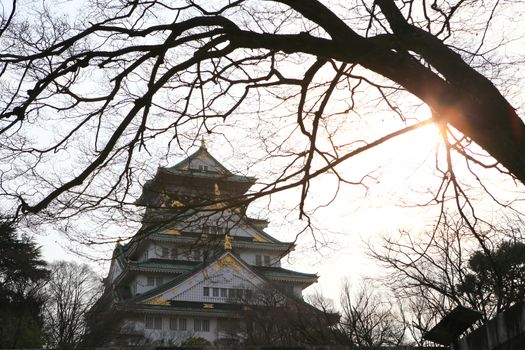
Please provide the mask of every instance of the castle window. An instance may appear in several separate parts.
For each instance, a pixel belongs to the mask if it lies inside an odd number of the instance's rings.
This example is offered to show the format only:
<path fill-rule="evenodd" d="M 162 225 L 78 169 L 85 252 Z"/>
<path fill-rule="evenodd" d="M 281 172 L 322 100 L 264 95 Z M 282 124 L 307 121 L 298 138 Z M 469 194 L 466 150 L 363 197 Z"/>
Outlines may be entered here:
<path fill-rule="evenodd" d="M 220 288 L 220 293 L 221 295 L 219 296 L 226 298 L 227 296 L 227 288 Z"/>
<path fill-rule="evenodd" d="M 145 318 L 145 328 L 148 329 L 153 329 L 154 323 L 154 317 L 146 315 Z"/>
<path fill-rule="evenodd" d="M 171 251 L 171 258 L 174 259 L 178 259 L 178 250 L 177 248 L 173 248 Z"/>
<path fill-rule="evenodd" d="M 242 289 L 236 289 L 236 296 L 238 299 L 242 299 L 243 298 L 243 294 L 244 290 Z"/>
<path fill-rule="evenodd" d="M 156 286 L 159 286 L 163 284 L 163 277 L 157 277 L 156 280 Z"/>
<path fill-rule="evenodd" d="M 235 298 L 235 289 L 229 288 L 228 291 L 228 295 L 229 293 L 228 297 L 232 299 Z"/>
<path fill-rule="evenodd" d="M 266 266 L 270 266 L 270 256 L 265 255 L 264 258 L 264 265 Z"/>
<path fill-rule="evenodd" d="M 203 296 L 209 296 L 209 289 L 211 288 L 207 287 L 203 287 Z"/>
<path fill-rule="evenodd" d="M 170 317 L 170 323 L 169 321 L 170 330 L 177 330 L 177 318 L 173 317 Z"/>
<path fill-rule="evenodd" d="M 148 329 L 162 329 L 162 317 L 155 317 L 147 315 L 145 317 L 145 328 Z"/>
<path fill-rule="evenodd" d="M 200 258 L 201 255 L 199 250 L 195 250 L 194 252 L 193 250 L 193 259 L 194 261 L 198 261 L 202 260 Z"/>
<path fill-rule="evenodd" d="M 209 332 L 210 328 L 210 321 L 206 319 L 204 320 L 202 320 L 202 331 Z"/>
<path fill-rule="evenodd" d="M 213 296 L 215 297 L 219 297 L 219 288 L 213 288 Z"/>
<path fill-rule="evenodd" d="M 155 317 L 154 320 L 154 328 L 157 329 L 162 329 L 162 317 Z"/>
<path fill-rule="evenodd" d="M 203 228 L 203 232 L 215 235 L 221 235 L 225 233 L 226 231 L 226 229 L 222 227 L 218 226 L 204 226 Z"/>
<path fill-rule="evenodd" d="M 261 266 L 262 264 L 262 262 L 261 255 L 256 255 L 256 264 L 257 266 Z"/>
<path fill-rule="evenodd" d="M 147 286 L 154 286 L 155 282 L 155 278 L 153 277 L 147 277 Z"/>
<path fill-rule="evenodd" d="M 187 330 L 187 320 L 185 318 L 181 318 L 180 320 L 179 318 L 179 330 L 183 330 L 183 331 Z"/>
<path fill-rule="evenodd" d="M 202 323 L 201 319 L 194 319 L 194 331 L 201 331 L 202 329 Z"/>

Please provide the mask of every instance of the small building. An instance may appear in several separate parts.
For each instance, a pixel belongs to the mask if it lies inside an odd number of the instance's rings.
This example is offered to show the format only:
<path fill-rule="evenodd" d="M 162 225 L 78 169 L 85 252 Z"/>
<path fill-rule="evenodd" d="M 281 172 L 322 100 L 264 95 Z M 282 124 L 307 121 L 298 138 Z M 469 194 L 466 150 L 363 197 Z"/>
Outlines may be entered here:
<path fill-rule="evenodd" d="M 145 184 L 137 205 L 145 207 L 141 228 L 127 244 L 116 243 L 109 272 L 105 282 L 105 292 L 91 310 L 89 319 L 92 328 L 98 327 L 97 336 L 103 344 L 135 345 L 152 343 L 179 344 L 189 338 L 203 338 L 213 343 L 240 341 L 254 325 L 245 319 L 246 312 L 263 303 L 261 296 L 271 291 L 276 308 L 290 299 L 306 308 L 314 309 L 302 300 L 302 290 L 316 282 L 318 275 L 298 272 L 281 267 L 281 261 L 294 247 L 293 243 L 279 241 L 265 232 L 267 221 L 247 216 L 243 196 L 255 182 L 255 178 L 233 174 L 216 160 L 203 144 L 195 153 L 172 167 L 159 168 L 155 177 Z"/>

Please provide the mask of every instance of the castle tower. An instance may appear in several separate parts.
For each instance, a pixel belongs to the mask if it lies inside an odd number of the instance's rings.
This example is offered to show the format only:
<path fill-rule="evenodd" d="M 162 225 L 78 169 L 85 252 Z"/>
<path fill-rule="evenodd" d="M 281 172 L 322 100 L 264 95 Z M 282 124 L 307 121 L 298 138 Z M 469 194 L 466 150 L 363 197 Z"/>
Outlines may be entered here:
<path fill-rule="evenodd" d="M 302 302 L 302 290 L 317 281 L 317 275 L 292 271 L 281 267 L 281 261 L 294 247 L 293 243 L 279 241 L 265 232 L 267 221 L 246 217 L 246 207 L 239 200 L 255 182 L 255 178 L 235 175 L 218 162 L 208 151 L 203 143 L 195 153 L 172 167 L 159 168 L 155 177 L 146 183 L 137 204 L 146 207 L 142 227 L 128 244 L 116 244 L 109 273 L 105 280 L 106 290 L 91 312 L 92 324 L 96 323 L 97 315 L 119 314 L 117 326 L 110 338 L 110 343 L 128 345 L 155 343 L 179 344 L 190 337 L 204 338 L 211 342 L 239 336 L 243 328 L 242 312 L 249 305 L 258 303 L 257 296 L 261 289 L 270 289 L 284 298 Z"/>

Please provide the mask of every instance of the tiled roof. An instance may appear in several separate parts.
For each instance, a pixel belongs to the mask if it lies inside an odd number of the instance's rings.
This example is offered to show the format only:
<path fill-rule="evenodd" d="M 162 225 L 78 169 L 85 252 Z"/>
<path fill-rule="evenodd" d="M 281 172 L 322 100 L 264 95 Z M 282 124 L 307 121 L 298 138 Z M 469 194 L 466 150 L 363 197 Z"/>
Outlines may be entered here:
<path fill-rule="evenodd" d="M 293 242 L 283 242 L 273 237 L 267 233 L 262 229 L 253 224 L 250 220 L 246 220 L 242 219 L 244 223 L 255 231 L 260 235 L 269 241 L 268 243 L 273 243 L 289 245 L 293 244 Z M 149 228 L 144 228 L 139 231 L 140 235 L 145 235 L 160 234 L 164 230 L 169 229 L 172 224 L 170 224 L 161 226 L 157 226 Z M 180 236 L 189 237 L 196 237 L 200 238 L 203 233 L 199 233 L 183 231 L 178 235 L 164 235 L 162 236 L 182 237 Z M 233 236 L 234 240 L 255 242 L 252 237 Z M 189 209 L 184 215 L 189 216 L 194 213 L 197 213 L 198 211 L 194 209 Z"/>
<path fill-rule="evenodd" d="M 143 301 L 147 299 L 163 292 L 167 290 L 188 278 L 203 267 L 206 266 L 202 263 L 199 264 L 193 269 L 176 277 L 168 282 L 163 284 L 144 293 L 136 296 L 125 301 L 126 304 L 132 304 Z"/>
<path fill-rule="evenodd" d="M 163 272 L 172 271 L 176 273 L 188 272 L 194 269 L 198 265 L 202 262 L 190 261 L 175 260 L 157 259 L 149 259 L 149 260 L 138 262 L 134 261 L 130 262 L 130 270 L 148 270 L 146 271 L 158 270 Z"/>
<path fill-rule="evenodd" d="M 301 280 L 314 282 L 317 281 L 318 277 L 316 274 L 304 273 L 286 269 L 281 267 L 256 266 L 252 267 L 258 272 L 265 276 L 265 277 L 269 279 L 290 280 L 297 281 Z"/>
<path fill-rule="evenodd" d="M 184 274 L 193 271 L 198 267 L 202 267 L 202 263 L 198 262 L 174 260 L 162 259 L 151 259 L 141 262 L 130 262 L 130 270 L 166 272 L 182 273 Z M 251 266 L 254 270 L 270 280 L 274 280 L 304 282 L 309 282 L 311 283 L 317 281 L 318 276 L 316 274 L 304 273 L 286 269 L 281 267 Z"/>
<path fill-rule="evenodd" d="M 160 168 L 160 169 L 176 175 L 196 177 L 220 179 L 227 181 L 242 182 L 255 182 L 256 178 L 247 176 L 233 174 L 208 152 L 206 148 L 201 146 L 198 150 L 180 162 L 168 168 Z M 182 167 L 196 158 L 206 158 L 212 161 L 216 167 L 220 169 L 222 173 L 214 171 L 208 171 L 204 172 L 195 170 L 187 170 Z"/>
<path fill-rule="evenodd" d="M 248 245 L 267 250 L 275 249 L 280 250 L 284 249 L 287 250 L 291 248 L 292 242 L 281 242 L 276 240 L 268 242 L 262 242 L 256 241 L 253 237 L 231 236 L 233 238 L 232 243 L 234 247 L 238 245 L 244 247 Z M 202 233 L 188 232 L 183 231 L 179 234 L 176 235 L 172 234 L 165 234 L 161 233 L 165 228 L 160 229 L 156 229 L 154 233 L 149 234 L 149 239 L 164 241 L 177 241 L 181 242 L 183 241 L 192 243 L 198 240 L 202 242 L 204 237 Z M 216 242 L 220 242 L 224 239 L 224 235 L 207 235 L 206 240 L 213 238 L 217 238 Z M 212 240 L 210 244 L 215 243 Z"/>
<path fill-rule="evenodd" d="M 127 263 L 125 255 L 126 247 L 119 242 L 117 242 L 116 246 L 113 252 L 113 258 L 116 259 L 122 269 L 126 269 Z"/>
<path fill-rule="evenodd" d="M 161 166 L 160 170 L 165 171 L 171 174 L 181 176 L 186 176 L 194 178 L 206 178 L 217 179 L 225 181 L 238 182 L 253 182 L 257 179 L 254 177 L 232 174 L 226 175 L 215 172 L 207 171 L 208 172 L 192 171 L 185 170 L 185 171 L 174 169 L 173 167 L 169 168 L 162 168 Z"/>
<path fill-rule="evenodd" d="M 226 316 L 229 318 L 241 317 L 238 308 L 228 308 L 222 306 L 227 304 L 221 304 L 217 303 L 213 304 L 213 308 L 205 307 L 205 305 L 210 303 L 191 303 L 195 305 L 160 305 L 138 304 L 121 303 L 117 305 L 117 309 L 140 313 L 175 314 L 178 316 L 183 315 L 194 315 L 202 314 L 209 318 L 215 316 L 222 317 Z"/>

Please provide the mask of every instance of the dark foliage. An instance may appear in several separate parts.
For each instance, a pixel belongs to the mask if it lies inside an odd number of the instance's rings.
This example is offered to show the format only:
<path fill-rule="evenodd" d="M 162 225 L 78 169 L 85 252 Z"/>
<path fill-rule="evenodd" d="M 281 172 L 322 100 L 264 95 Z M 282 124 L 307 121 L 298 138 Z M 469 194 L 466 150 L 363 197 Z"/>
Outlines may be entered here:
<path fill-rule="evenodd" d="M 0 348 L 41 347 L 43 339 L 43 326 L 42 309 L 46 298 L 41 292 L 41 288 L 48 278 L 48 270 L 46 270 L 46 263 L 40 259 L 40 251 L 36 244 L 27 237 L 18 238 L 13 224 L 5 221 L 0 221 Z"/>
<path fill-rule="evenodd" d="M 516 302 L 522 301 L 525 295 L 525 243 L 521 242 L 507 241 L 502 243 L 489 255 L 482 251 L 475 252 L 469 259 L 469 268 L 471 271 L 465 277 L 463 282 L 458 285 L 458 289 L 462 292 L 476 297 L 482 305 L 487 300 L 498 303 L 498 310 L 506 310 Z M 502 281 L 501 285 L 498 281 Z"/>

